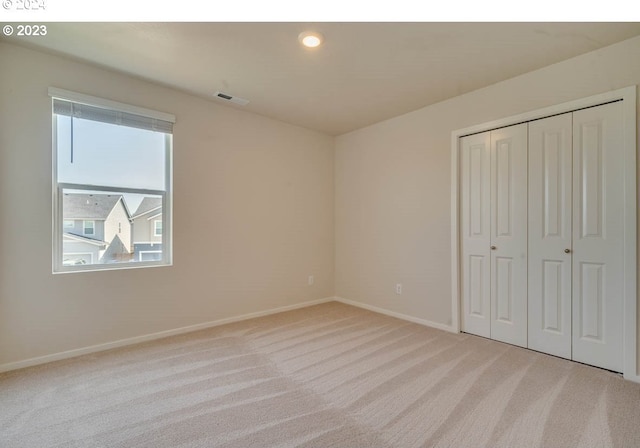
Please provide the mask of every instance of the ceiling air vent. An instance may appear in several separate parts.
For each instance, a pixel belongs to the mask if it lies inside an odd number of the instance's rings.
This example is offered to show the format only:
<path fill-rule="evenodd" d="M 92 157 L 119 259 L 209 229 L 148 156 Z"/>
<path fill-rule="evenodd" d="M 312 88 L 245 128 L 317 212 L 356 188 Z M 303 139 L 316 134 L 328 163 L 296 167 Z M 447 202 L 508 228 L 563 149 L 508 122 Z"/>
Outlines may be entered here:
<path fill-rule="evenodd" d="M 219 91 L 218 91 L 213 95 L 217 98 L 234 103 L 239 105 L 244 106 L 249 103 L 249 100 L 235 96 L 230 95 Z"/>

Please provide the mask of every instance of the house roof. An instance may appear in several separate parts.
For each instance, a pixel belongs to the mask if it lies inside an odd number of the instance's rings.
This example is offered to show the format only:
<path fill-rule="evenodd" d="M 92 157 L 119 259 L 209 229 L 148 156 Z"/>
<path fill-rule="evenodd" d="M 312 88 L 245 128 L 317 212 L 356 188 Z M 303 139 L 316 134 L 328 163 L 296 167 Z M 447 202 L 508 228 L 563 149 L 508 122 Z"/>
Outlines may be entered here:
<path fill-rule="evenodd" d="M 118 202 L 123 198 L 122 195 L 106 194 L 89 194 L 65 193 L 63 199 L 63 213 L 64 219 L 86 219 L 105 220 Z"/>
<path fill-rule="evenodd" d="M 63 234 L 64 238 L 77 241 L 88 243 L 99 246 L 103 246 L 107 244 L 107 242 L 105 241 L 83 236 L 78 235 L 66 232 Z"/>
<path fill-rule="evenodd" d="M 142 201 L 133 215 L 132 218 L 136 218 L 152 211 L 160 209 L 162 206 L 162 198 L 156 197 L 152 197 L 146 196 Z"/>

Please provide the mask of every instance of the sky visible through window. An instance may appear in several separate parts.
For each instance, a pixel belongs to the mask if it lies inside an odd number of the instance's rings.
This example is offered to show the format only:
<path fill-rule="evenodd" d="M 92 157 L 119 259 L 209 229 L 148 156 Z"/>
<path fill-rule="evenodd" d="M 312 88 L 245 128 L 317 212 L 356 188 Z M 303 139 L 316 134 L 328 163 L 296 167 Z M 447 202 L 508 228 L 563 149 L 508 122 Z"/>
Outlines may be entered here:
<path fill-rule="evenodd" d="M 161 190 L 165 190 L 165 133 L 157 132 L 77 118 L 73 118 L 73 164 L 71 160 L 71 116 L 57 115 L 58 182 L 66 183 Z M 135 212 L 143 197 L 142 195 L 125 194 L 125 200 L 131 212 Z"/>

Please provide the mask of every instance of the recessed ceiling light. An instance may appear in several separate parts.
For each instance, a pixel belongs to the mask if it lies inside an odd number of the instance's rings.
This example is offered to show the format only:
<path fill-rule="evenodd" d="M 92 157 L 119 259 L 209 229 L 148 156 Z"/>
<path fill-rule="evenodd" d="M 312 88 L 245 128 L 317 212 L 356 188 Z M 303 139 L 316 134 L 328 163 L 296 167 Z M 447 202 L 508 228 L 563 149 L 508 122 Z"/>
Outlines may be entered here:
<path fill-rule="evenodd" d="M 320 33 L 312 32 L 304 32 L 299 34 L 298 39 L 302 45 L 309 48 L 313 48 L 317 47 L 321 45 L 323 41 L 323 37 Z"/>

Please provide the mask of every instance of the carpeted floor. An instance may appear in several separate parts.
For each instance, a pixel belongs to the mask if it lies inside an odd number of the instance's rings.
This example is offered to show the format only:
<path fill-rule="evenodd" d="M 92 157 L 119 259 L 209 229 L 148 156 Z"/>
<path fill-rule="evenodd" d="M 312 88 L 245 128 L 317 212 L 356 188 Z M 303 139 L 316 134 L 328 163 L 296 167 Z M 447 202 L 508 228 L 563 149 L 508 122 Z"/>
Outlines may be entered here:
<path fill-rule="evenodd" d="M 0 448 L 97 447 L 349 447 L 563 447 L 640 447 L 640 385 L 623 381 L 620 375 L 477 337 L 451 334 L 337 303 L 330 303 L 307 308 L 0 375 Z"/>

